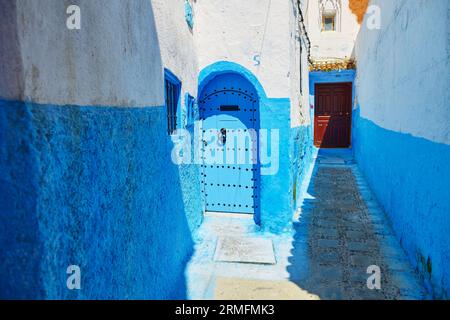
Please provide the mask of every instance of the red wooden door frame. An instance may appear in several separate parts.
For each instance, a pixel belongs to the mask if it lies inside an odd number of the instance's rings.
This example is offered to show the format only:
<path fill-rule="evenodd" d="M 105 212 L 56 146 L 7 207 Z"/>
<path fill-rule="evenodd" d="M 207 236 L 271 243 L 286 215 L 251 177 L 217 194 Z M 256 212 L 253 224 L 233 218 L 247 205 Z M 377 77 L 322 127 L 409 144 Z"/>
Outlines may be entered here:
<path fill-rule="evenodd" d="M 349 148 L 351 144 L 352 102 L 352 82 L 341 82 L 339 83 L 319 83 L 315 84 L 315 101 L 314 124 L 314 146 L 322 148 Z"/>

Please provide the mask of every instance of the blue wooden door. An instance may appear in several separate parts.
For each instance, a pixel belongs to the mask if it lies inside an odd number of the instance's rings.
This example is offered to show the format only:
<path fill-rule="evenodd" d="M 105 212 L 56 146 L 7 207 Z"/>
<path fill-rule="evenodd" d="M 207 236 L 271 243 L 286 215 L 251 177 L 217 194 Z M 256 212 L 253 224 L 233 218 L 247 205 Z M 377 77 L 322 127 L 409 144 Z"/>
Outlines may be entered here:
<path fill-rule="evenodd" d="M 207 211 L 253 214 L 257 207 L 259 172 L 257 163 L 258 159 L 258 145 L 257 132 L 259 124 L 258 113 L 258 102 L 256 93 L 250 84 L 244 79 L 236 75 L 223 75 L 216 78 L 205 87 L 200 97 L 200 109 L 202 121 L 203 140 L 202 155 L 203 162 L 202 167 L 202 181 Z"/>

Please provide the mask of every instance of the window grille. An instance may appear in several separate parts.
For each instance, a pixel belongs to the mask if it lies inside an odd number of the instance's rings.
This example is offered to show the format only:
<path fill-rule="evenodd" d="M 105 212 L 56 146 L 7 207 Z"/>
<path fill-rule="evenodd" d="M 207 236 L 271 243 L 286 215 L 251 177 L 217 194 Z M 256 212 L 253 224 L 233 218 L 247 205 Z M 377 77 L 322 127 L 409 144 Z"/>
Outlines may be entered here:
<path fill-rule="evenodd" d="M 167 69 L 165 72 L 165 103 L 167 111 L 167 115 L 168 133 L 169 135 L 173 134 L 177 127 L 177 114 L 180 97 L 181 86 L 181 82 L 171 73 Z"/>

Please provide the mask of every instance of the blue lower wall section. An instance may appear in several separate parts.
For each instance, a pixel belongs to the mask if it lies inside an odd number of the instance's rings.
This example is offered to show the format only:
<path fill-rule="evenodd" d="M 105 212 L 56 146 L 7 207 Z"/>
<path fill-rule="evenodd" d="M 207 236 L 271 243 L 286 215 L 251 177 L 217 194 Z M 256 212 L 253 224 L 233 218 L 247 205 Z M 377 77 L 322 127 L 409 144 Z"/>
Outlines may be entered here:
<path fill-rule="evenodd" d="M 371 187 L 391 219 L 395 232 L 413 263 L 421 273 L 429 287 L 438 298 L 449 298 L 450 290 L 450 157 L 450 146 L 405 134 L 384 129 L 368 119 L 361 118 L 357 111 L 354 115 L 353 141 L 355 156 Z"/>
<path fill-rule="evenodd" d="M 311 126 L 290 127 L 290 99 L 267 99 L 262 103 L 261 112 L 261 128 L 272 129 L 279 129 L 279 169 L 276 175 L 261 175 L 261 223 L 263 228 L 272 232 L 278 233 L 290 231 L 292 219 L 300 194 L 301 185 L 307 171 L 311 163 L 312 149 Z"/>
<path fill-rule="evenodd" d="M 291 184 L 291 193 L 292 195 L 291 200 L 293 211 L 303 204 L 299 200 L 301 200 L 301 194 L 302 184 L 313 161 L 312 157 L 313 151 L 313 146 L 312 129 L 310 125 L 308 126 L 300 126 L 291 129 L 290 142 L 290 152 Z"/>
<path fill-rule="evenodd" d="M 83 299 L 141 298 L 146 299 L 178 299 L 186 297 L 184 269 L 193 249 L 191 233 L 201 221 L 201 209 L 199 171 L 196 165 L 179 167 L 172 164 L 170 156 L 172 143 L 167 134 L 165 107 L 136 108 L 90 107 L 42 105 L 0 100 L 0 298 Z M 81 290 L 69 291 L 66 286 L 66 268 L 73 263 L 81 267 Z"/>
<path fill-rule="evenodd" d="M 278 130 L 279 134 L 279 148 L 278 171 L 272 175 L 261 175 L 261 200 L 259 216 L 261 221 L 261 225 L 265 230 L 277 233 L 282 232 L 289 227 L 292 216 L 292 211 L 290 189 L 290 163 L 289 157 L 290 121 L 290 99 L 266 99 L 260 101 L 260 129 Z M 268 153 L 271 154 L 273 150 L 270 147 Z"/>

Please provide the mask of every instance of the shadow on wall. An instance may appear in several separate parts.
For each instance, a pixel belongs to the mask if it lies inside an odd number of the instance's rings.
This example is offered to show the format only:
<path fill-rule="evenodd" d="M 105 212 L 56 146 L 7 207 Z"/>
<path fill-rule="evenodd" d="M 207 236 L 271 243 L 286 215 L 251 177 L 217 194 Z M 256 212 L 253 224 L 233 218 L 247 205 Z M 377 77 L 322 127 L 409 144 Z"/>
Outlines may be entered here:
<path fill-rule="evenodd" d="M 0 299 L 182 299 L 187 297 L 184 270 L 193 249 L 191 232 L 201 219 L 200 202 L 188 196 L 199 197 L 191 189 L 199 185 L 197 167 L 176 167 L 171 160 L 172 143 L 167 133 L 165 107 L 128 108 L 112 107 L 46 105 L 2 99 L 0 103 L 0 193 Z M 78 265 L 81 269 L 81 290 L 68 290 L 66 269 L 70 265 Z M 14 12 L 6 12 L 6 16 L 15 16 Z"/>
<path fill-rule="evenodd" d="M 1 61 L 0 66 L 0 97 L 4 96 L 11 97 L 22 97 L 24 85 L 23 73 L 23 69 L 21 57 L 19 38 L 17 20 L 17 13 L 16 0 L 5 0 L 1 2 L 0 19 L 0 44 L 0 57 Z"/>

